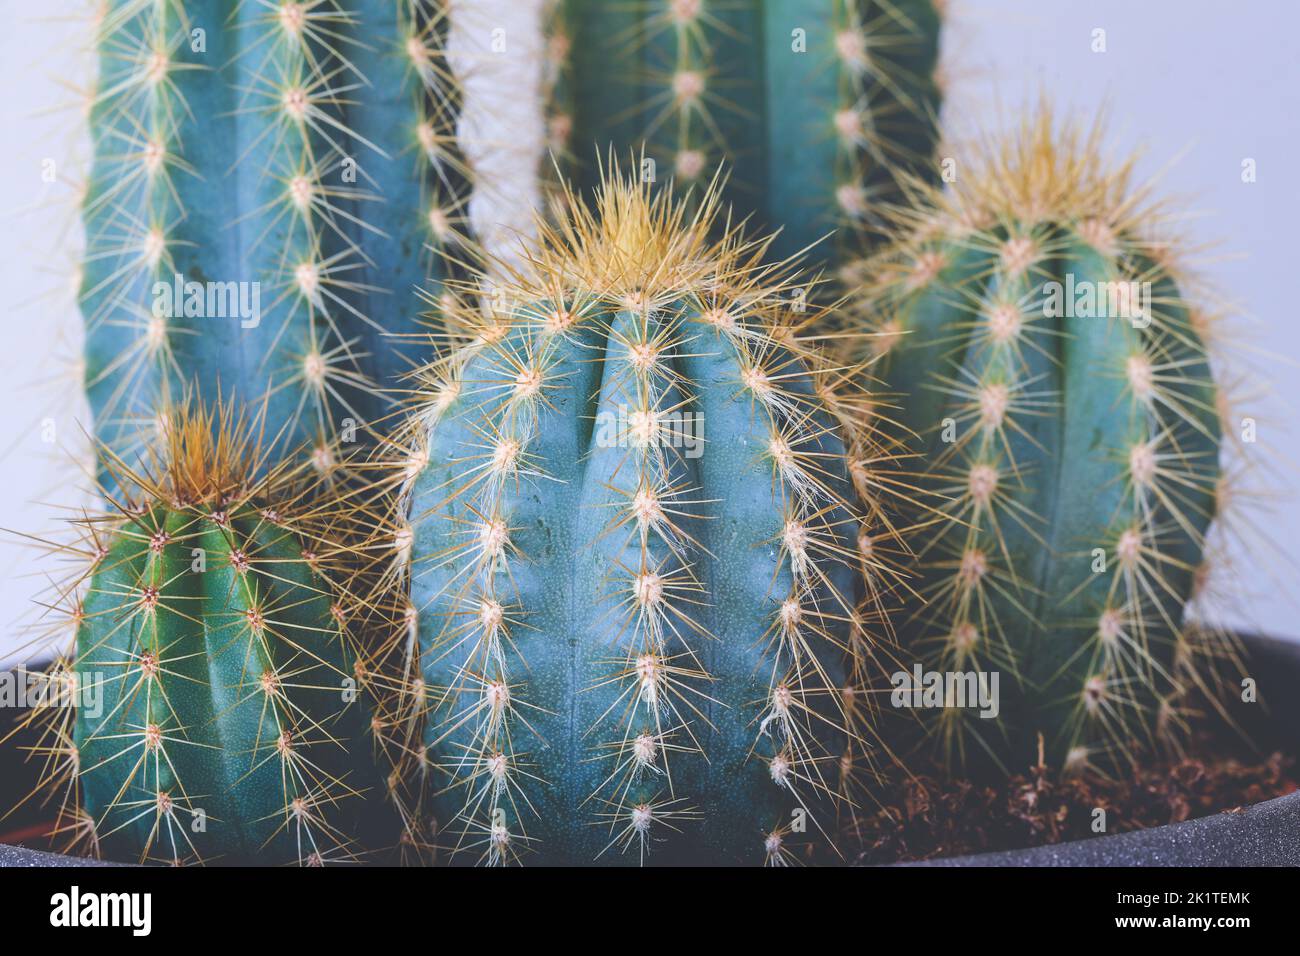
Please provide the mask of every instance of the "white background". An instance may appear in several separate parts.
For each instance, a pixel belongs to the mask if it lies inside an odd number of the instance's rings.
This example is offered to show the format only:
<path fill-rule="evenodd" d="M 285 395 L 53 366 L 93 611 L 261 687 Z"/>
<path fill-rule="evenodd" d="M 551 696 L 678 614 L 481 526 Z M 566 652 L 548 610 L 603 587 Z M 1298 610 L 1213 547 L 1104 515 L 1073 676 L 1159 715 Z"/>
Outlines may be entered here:
<path fill-rule="evenodd" d="M 1250 321 L 1234 348 L 1257 359 L 1245 413 L 1259 420 L 1258 460 L 1276 462 L 1271 499 L 1257 508 L 1255 526 L 1244 530 L 1224 617 L 1233 624 L 1300 638 L 1297 601 L 1290 595 L 1300 562 L 1300 518 L 1290 444 L 1297 432 L 1291 421 L 1300 396 L 1297 300 L 1300 296 L 1300 186 L 1294 166 L 1300 155 L 1300 5 L 1287 0 L 964 0 L 958 0 L 944 38 L 951 90 L 944 118 L 957 133 L 1014 116 L 1045 92 L 1064 110 L 1086 120 L 1106 106 L 1116 155 L 1145 144 L 1142 172 L 1161 175 L 1161 192 L 1184 198 L 1194 241 L 1210 246 L 1202 268 Z M 86 418 L 73 362 L 78 354 L 79 321 L 70 292 L 80 245 L 74 201 L 78 153 L 85 150 L 79 122 L 92 62 L 76 0 L 0 0 L 0 289 L 4 290 L 0 345 L 0 527 L 21 532 L 51 532 L 87 485 L 76 459 L 85 452 L 80 429 Z M 7 534 L 0 541 L 0 658 L 27 642 L 38 610 L 30 601 L 47 584 L 33 550 Z M 42 182 L 44 159 L 54 159 L 59 183 Z M 1258 180 L 1242 183 L 1241 163 L 1254 158 Z M 1091 51 L 1097 28 L 1106 30 L 1106 53 Z M 57 444 L 43 442 L 42 427 L 53 420 Z"/>

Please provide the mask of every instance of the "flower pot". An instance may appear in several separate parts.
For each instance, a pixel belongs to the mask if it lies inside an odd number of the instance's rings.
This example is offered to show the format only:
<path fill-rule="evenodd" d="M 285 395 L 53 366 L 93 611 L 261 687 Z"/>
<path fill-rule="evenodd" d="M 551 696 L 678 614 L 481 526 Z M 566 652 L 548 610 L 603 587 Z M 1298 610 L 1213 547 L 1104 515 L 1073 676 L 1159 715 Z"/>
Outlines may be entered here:
<path fill-rule="evenodd" d="M 1169 866 L 1300 866 L 1300 791 L 1271 800 L 1171 825 L 1041 847 L 931 860 L 903 865 L 918 866 L 1072 867 Z M 1229 712 L 1261 749 L 1279 749 L 1292 753 L 1300 752 L 1300 643 L 1259 636 L 1243 638 L 1248 655 L 1248 672 L 1256 678 L 1262 704 L 1233 703 Z M 23 763 L 23 755 L 11 743 L 0 749 L 0 806 L 11 806 L 32 787 L 34 767 Z M 0 844 L 0 866 L 51 866 L 104 865 L 94 861 Z M 25 817 L 18 815 L 0 826 L 0 833 L 22 832 Z M 0 717 L 0 737 L 15 717 Z M 29 828 L 40 815 L 28 813 L 25 819 Z"/>

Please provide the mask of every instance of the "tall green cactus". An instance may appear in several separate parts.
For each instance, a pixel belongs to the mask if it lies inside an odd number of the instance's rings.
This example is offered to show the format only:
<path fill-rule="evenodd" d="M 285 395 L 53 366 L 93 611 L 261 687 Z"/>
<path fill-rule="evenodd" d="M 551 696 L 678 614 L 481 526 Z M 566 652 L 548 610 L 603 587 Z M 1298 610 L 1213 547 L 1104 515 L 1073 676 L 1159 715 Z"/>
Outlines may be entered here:
<path fill-rule="evenodd" d="M 594 155 L 614 146 L 620 155 L 642 148 L 680 187 L 700 187 L 725 160 L 730 175 L 726 199 L 758 229 L 781 231 L 771 249 L 778 259 L 792 256 L 836 230 L 836 236 L 813 251 L 814 262 L 836 265 L 844 252 L 860 251 L 862 239 L 881 225 L 879 206 L 897 199 L 899 174 L 922 174 L 932 161 L 939 96 L 936 71 L 940 4 L 931 0 L 639 0 L 611 4 L 601 0 L 563 0 L 552 12 L 551 148 L 576 159 L 587 187 L 599 177 Z"/>
<path fill-rule="evenodd" d="M 921 548 L 926 604 L 916 615 L 912 646 L 929 671 L 998 674 L 1001 701 L 998 719 L 981 718 L 974 702 L 941 710 L 933 727 L 947 756 L 975 767 L 992 757 L 1007 768 L 1033 763 L 1040 738 L 1050 765 L 1071 768 L 1111 763 L 1157 737 L 1177 736 L 1185 693 L 1205 680 L 1183 611 L 1194 590 L 1220 487 L 1220 401 L 1206 348 L 1213 320 L 1184 296 L 1190 280 L 1175 266 L 1176 247 L 1160 237 L 1158 212 L 1130 185 L 1132 161 L 1110 171 L 1101 157 L 1103 130 L 1056 129 L 1045 109 L 1013 136 L 962 164 L 962 174 L 951 192 L 921 195 L 899 240 L 877 263 L 863 304 L 881 374 L 902 398 L 903 422 L 917 435 L 918 466 L 943 515 Z"/>
<path fill-rule="evenodd" d="M 434 251 L 454 238 L 464 183 L 453 141 L 455 94 L 441 52 L 444 12 L 434 0 L 342 0 L 227 3 L 223 0 L 108 0 L 96 29 L 100 73 L 89 111 L 94 155 L 82 210 L 88 240 L 80 296 L 86 326 L 85 381 L 99 440 L 128 458 L 156 437 L 161 408 L 194 386 L 210 402 L 222 395 L 250 405 L 268 401 L 267 422 L 285 452 L 307 446 L 318 469 L 329 470 L 338 457 L 336 442 L 350 440 L 389 411 L 377 390 L 426 357 L 428 336 L 416 336 L 420 285 L 435 290 L 445 267 Z"/>
<path fill-rule="evenodd" d="M 36 719 L 55 718 L 46 736 L 49 782 L 69 784 L 58 831 L 79 849 L 126 861 L 318 864 L 361 860 L 365 853 L 358 837 L 383 842 L 383 781 L 376 766 L 361 670 L 342 626 L 346 604 L 327 575 L 343 548 L 329 533 L 330 514 L 318 505 L 305 508 L 293 474 L 278 465 L 261 482 L 247 482 L 246 467 L 263 456 L 227 412 L 217 419 L 204 414 L 169 418 L 166 453 L 140 472 L 109 456 L 118 490 L 112 514 L 83 521 L 88 568 L 78 586 L 65 590 L 76 631 L 76 654 L 54 666 L 50 686 L 72 695 L 50 699 L 76 707 L 35 711 Z"/>
<path fill-rule="evenodd" d="M 871 436 L 853 426 L 855 399 L 798 334 L 787 277 L 755 265 L 764 248 L 708 239 L 717 196 L 706 196 L 696 219 L 651 186 L 614 179 L 601 190 L 594 212 L 571 202 L 568 218 L 546 229 L 526 268 L 497 290 L 499 311 L 485 321 L 477 306 L 458 315 L 471 342 L 433 368 L 404 462 L 410 521 L 392 536 L 410 594 L 398 643 L 418 656 L 396 727 L 411 780 L 430 794 L 438 847 L 468 861 L 785 863 L 808 838 L 824 847 L 833 831 L 835 804 L 875 754 L 862 689 L 880 622 L 880 597 L 863 572 L 881 573 L 891 534 L 883 520 L 864 515 L 854 483 L 874 451 Z"/>

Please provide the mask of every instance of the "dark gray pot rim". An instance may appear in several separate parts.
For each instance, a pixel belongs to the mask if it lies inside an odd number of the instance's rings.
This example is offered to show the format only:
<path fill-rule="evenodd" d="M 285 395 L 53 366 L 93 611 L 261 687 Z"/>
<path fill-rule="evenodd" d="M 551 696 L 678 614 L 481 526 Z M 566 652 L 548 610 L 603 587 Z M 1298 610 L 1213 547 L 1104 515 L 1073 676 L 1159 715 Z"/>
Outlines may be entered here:
<path fill-rule="evenodd" d="M 1300 866 L 1300 791 L 1234 811 L 1228 811 L 1179 823 L 1131 832 L 1033 848 L 923 861 L 902 865 L 933 867 L 1233 867 Z"/>
<path fill-rule="evenodd" d="M 1221 867 L 1300 866 L 1300 791 L 1234 811 L 1226 811 L 1176 824 L 1047 846 L 901 864 L 914 867 Z M 1300 746 L 1300 643 L 1261 636 L 1243 636 L 1251 673 L 1258 676 L 1261 693 L 1272 709 L 1267 723 L 1297 751 Z M 65 867 L 113 865 L 97 861 L 0 844 L 0 867 Z"/>

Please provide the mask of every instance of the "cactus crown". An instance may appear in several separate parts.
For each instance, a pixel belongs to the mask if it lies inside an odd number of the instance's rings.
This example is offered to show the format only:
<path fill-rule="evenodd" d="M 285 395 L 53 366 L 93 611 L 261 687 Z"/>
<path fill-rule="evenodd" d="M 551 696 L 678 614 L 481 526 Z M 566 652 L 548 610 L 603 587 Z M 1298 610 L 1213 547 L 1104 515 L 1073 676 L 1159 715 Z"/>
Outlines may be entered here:
<path fill-rule="evenodd" d="M 1154 226 L 1149 201 L 1150 186 L 1134 190 L 1133 178 L 1137 155 L 1129 155 L 1116 164 L 1105 160 L 1106 123 L 1102 117 L 1089 127 L 1057 123 L 1050 108 L 1044 105 L 1023 119 L 1020 129 L 1011 135 L 976 141 L 960 176 L 943 191 L 928 189 L 919 206 L 931 216 L 935 205 L 948 211 L 955 219 L 974 226 L 994 220 L 1012 220 L 1026 223 L 1101 218 L 1120 231 L 1131 233 Z"/>
<path fill-rule="evenodd" d="M 589 204 L 580 200 L 568 184 L 558 217 L 538 220 L 538 237 L 518 267 L 509 269 L 503 283 L 515 299 L 539 298 L 558 293 L 603 298 L 616 305 L 628 305 L 628 296 L 641 294 L 654 301 L 665 301 L 677 295 L 730 294 L 760 305 L 771 302 L 790 286 L 790 268 L 784 264 L 762 270 L 757 264 L 769 240 L 742 241 L 737 230 L 725 229 L 719 238 L 714 227 L 723 217 L 719 176 L 700 192 L 694 208 L 673 200 L 670 194 L 620 172 L 618 160 L 611 153 L 599 187 Z M 472 301 L 475 289 L 466 287 L 464 301 Z"/>
<path fill-rule="evenodd" d="M 860 551 L 862 517 L 850 464 L 870 457 L 870 438 L 856 426 L 845 374 L 828 366 L 790 318 L 788 269 L 758 265 L 765 243 L 747 243 L 728 228 L 716 239 L 717 191 L 707 190 L 693 212 L 614 171 L 589 210 L 572 201 L 568 219 L 539 226 L 541 238 L 490 297 L 500 312 L 462 306 L 454 319 L 468 343 L 434 366 L 403 465 L 412 527 L 399 526 L 391 539 L 413 603 L 400 609 L 397 641 L 415 655 L 396 727 L 412 779 L 432 794 L 427 809 L 441 827 L 440 845 L 486 862 L 506 862 L 540 852 L 544 860 L 643 859 L 656 845 L 685 852 L 673 834 L 708 821 L 698 844 L 724 860 L 787 861 L 792 830 L 829 831 L 831 806 L 871 758 L 862 681 L 880 622 L 877 594 L 864 587 L 863 565 L 887 563 L 889 548 Z M 702 416 L 709 431 L 698 457 L 682 443 L 685 414 Z"/>
<path fill-rule="evenodd" d="M 179 408 L 164 411 L 160 422 L 161 442 L 149 449 L 146 464 L 134 467 L 114 455 L 114 469 L 129 499 L 141 497 L 178 506 L 230 504 L 268 497 L 269 490 L 282 485 L 289 466 L 283 465 L 269 472 L 265 467 L 268 454 L 259 438 L 259 424 L 235 415 L 233 403 L 218 403 L 215 408 L 202 408 L 187 400 Z M 250 486 L 249 475 L 262 475 Z"/>

